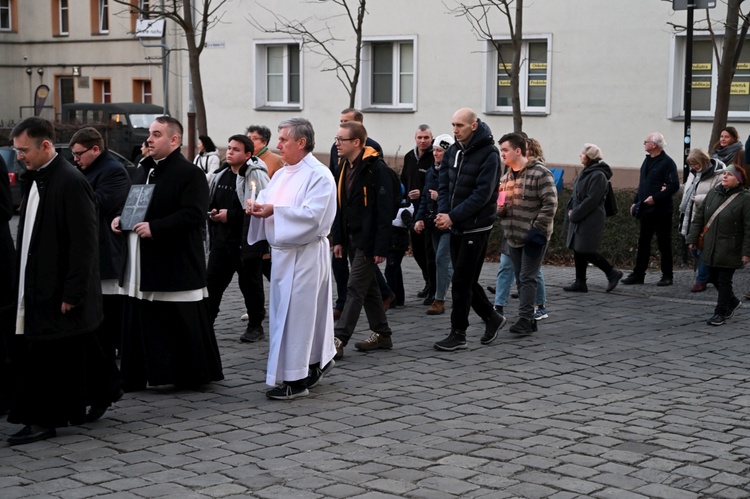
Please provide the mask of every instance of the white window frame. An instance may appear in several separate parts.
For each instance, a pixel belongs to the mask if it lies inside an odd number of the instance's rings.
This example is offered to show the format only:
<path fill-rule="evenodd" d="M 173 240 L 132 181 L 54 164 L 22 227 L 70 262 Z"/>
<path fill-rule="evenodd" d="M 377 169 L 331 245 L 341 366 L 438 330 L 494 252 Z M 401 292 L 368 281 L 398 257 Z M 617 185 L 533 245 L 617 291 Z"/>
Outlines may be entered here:
<path fill-rule="evenodd" d="M 534 35 L 525 35 L 522 42 L 522 48 L 519 79 L 519 95 L 521 103 L 521 114 L 526 115 L 549 115 L 551 111 L 552 53 L 552 34 L 536 34 Z M 547 43 L 545 106 L 528 106 L 529 84 L 529 67 L 528 60 L 529 44 L 542 41 Z M 485 97 L 486 103 L 485 107 L 488 114 L 512 114 L 512 106 L 498 106 L 497 101 L 498 69 L 498 52 L 492 40 L 487 40 L 486 45 L 486 88 Z M 510 37 L 506 35 L 493 35 L 494 42 L 511 43 Z"/>
<path fill-rule="evenodd" d="M 69 11 L 69 0 L 59 0 L 59 35 L 69 35 L 70 24 Z M 67 25 L 67 28 L 64 27 Z"/>
<path fill-rule="evenodd" d="M 303 109 L 304 91 L 304 74 L 303 53 L 301 43 L 292 39 L 286 40 L 260 41 L 254 42 L 255 64 L 255 109 L 280 109 L 299 110 Z M 283 79 L 282 100 L 272 101 L 268 99 L 268 54 L 269 48 L 284 47 Z M 299 102 L 290 101 L 290 87 L 289 83 L 290 77 L 289 50 L 290 45 L 298 46 L 299 64 Z"/>
<path fill-rule="evenodd" d="M 684 101 L 685 51 L 688 39 L 684 33 L 678 33 L 673 36 L 670 51 L 670 64 L 669 101 L 668 118 L 675 120 L 681 120 L 685 118 Z M 712 48 L 710 110 L 691 110 L 691 118 L 699 120 L 713 120 L 716 106 L 716 95 L 718 80 L 718 66 L 715 52 Z M 728 110 L 728 116 L 729 120 L 736 119 L 744 121 L 750 120 L 750 106 L 747 111 Z M 714 36 L 719 42 L 718 52 L 722 53 L 725 32 L 717 31 Z M 710 35 L 694 34 L 694 41 L 710 41 Z M 750 42 L 746 41 L 745 50 L 750 50 Z M 750 70 L 744 69 L 745 74 Z"/>
<path fill-rule="evenodd" d="M 98 0 L 98 32 L 102 34 L 109 34 L 109 0 Z"/>
<path fill-rule="evenodd" d="M 4 11 L 7 19 L 7 26 L 3 25 L 0 25 L 0 31 L 12 31 L 13 25 L 12 27 L 13 22 L 12 17 L 12 0 L 0 0 L 0 11 Z M 1 19 L 4 16 L 0 16 Z"/>
<path fill-rule="evenodd" d="M 412 112 L 417 110 L 418 69 L 418 51 L 417 36 L 394 37 L 390 36 L 380 36 L 376 37 L 363 37 L 361 73 L 360 83 L 361 87 L 361 109 L 369 111 L 387 110 Z M 393 52 L 392 67 L 392 103 L 373 103 L 373 78 L 374 72 L 372 47 L 376 44 L 383 44 L 388 43 L 392 45 Z M 412 44 L 412 86 L 411 90 L 412 102 L 399 102 L 402 93 L 401 82 L 401 73 L 400 47 L 404 44 Z"/>

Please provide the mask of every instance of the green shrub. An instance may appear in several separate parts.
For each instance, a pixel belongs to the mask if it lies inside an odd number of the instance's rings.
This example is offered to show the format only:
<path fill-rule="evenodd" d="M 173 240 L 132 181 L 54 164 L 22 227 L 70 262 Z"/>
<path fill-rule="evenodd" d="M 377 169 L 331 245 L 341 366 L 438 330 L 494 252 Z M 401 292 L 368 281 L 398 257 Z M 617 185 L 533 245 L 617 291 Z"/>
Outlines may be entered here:
<path fill-rule="evenodd" d="M 635 265 L 639 227 L 638 221 L 629 215 L 629 211 L 636 189 L 619 189 L 614 191 L 617 198 L 619 211 L 617 215 L 608 218 L 602 243 L 599 253 L 606 258 L 615 266 L 622 269 L 630 269 Z M 566 247 L 566 242 L 568 226 L 565 222 L 565 209 L 572 193 L 571 189 L 565 188 L 558 198 L 558 209 L 555 216 L 554 232 L 545 256 L 545 264 L 573 265 L 573 252 Z M 679 211 L 677 209 L 680 197 L 676 194 L 673 199 L 675 206 L 673 217 L 673 255 L 676 267 L 682 262 L 682 239 L 678 234 Z M 497 221 L 490 237 L 487 255 L 489 260 L 498 261 L 502 232 Z M 655 237 L 652 242 L 650 267 L 658 267 L 659 260 Z"/>

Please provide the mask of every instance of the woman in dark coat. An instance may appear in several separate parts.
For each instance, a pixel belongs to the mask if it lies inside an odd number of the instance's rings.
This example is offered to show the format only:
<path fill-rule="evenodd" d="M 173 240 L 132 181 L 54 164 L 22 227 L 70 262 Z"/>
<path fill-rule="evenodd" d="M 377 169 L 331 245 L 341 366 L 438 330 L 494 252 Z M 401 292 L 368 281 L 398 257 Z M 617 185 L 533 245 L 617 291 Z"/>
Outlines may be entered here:
<path fill-rule="evenodd" d="M 602 240 L 606 217 L 604 202 L 612 172 L 609 166 L 602 161 L 602 153 L 599 147 L 593 144 L 585 144 L 580 158 L 584 168 L 575 180 L 572 195 L 567 205 L 568 231 L 566 246 L 574 251 L 576 279 L 572 284 L 563 288 L 567 292 L 587 292 L 586 275 L 588 263 L 592 263 L 606 274 L 608 282 L 607 292 L 612 291 L 617 285 L 623 273 L 614 268 L 598 251 Z"/>
<path fill-rule="evenodd" d="M 741 301 L 733 294 L 732 281 L 734 272 L 750 262 L 750 194 L 745 188 L 748 184 L 747 173 L 740 165 L 729 165 L 722 172 L 721 184 L 709 193 L 693 219 L 687 239 L 690 250 L 697 249 L 699 236 L 708 222 L 724 203 L 729 202 L 714 218 L 704 236 L 701 258 L 709 268 L 709 282 L 715 285 L 718 291 L 718 300 L 712 317 L 706 323 L 717 327 L 723 324 L 734 315 L 735 310 L 740 307 Z M 728 201 L 733 195 L 737 196 Z"/>

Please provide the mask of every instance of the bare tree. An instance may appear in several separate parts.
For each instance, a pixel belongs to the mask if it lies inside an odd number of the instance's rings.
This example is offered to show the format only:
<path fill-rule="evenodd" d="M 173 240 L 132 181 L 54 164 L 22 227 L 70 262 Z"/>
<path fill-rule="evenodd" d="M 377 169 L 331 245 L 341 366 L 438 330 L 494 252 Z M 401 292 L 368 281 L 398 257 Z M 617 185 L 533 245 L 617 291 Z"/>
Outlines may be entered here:
<path fill-rule="evenodd" d="M 693 28 L 697 31 L 709 33 L 713 46 L 714 54 L 717 61 L 717 72 L 716 101 L 713 124 L 708 146 L 709 150 L 718 141 L 721 131 L 727 125 L 732 83 L 747 34 L 750 27 L 750 19 L 747 14 L 742 12 L 741 5 L 745 0 L 726 0 L 726 16 L 723 22 L 711 20 L 709 8 L 705 10 L 705 20 L 701 20 L 699 25 Z M 720 42 L 715 32 L 715 26 L 721 27 L 724 31 L 723 43 L 720 54 L 719 49 Z M 677 31 L 684 31 L 686 26 L 668 22 Z M 671 3 L 673 0 L 663 0 Z"/>
<path fill-rule="evenodd" d="M 499 57 L 500 65 L 510 78 L 513 125 L 515 132 L 521 132 L 523 125 L 520 96 L 520 76 L 522 47 L 523 9 L 523 0 L 480 0 L 474 3 L 456 2 L 457 6 L 448 10 L 457 17 L 463 17 L 470 23 L 472 31 L 482 40 L 491 42 Z M 510 65 L 503 58 L 502 43 L 493 37 L 493 13 L 498 13 L 506 20 L 510 36 L 512 51 Z"/>
<path fill-rule="evenodd" d="M 127 13 L 135 13 L 148 18 L 163 18 L 172 22 L 184 33 L 194 100 L 196 117 L 196 126 L 199 135 L 208 135 L 207 119 L 200 67 L 200 57 L 205 45 L 207 31 L 221 21 L 222 15 L 217 12 L 229 0 L 169 0 L 158 2 L 153 0 L 145 4 L 134 0 L 113 0 L 117 3 L 128 7 Z M 148 6 L 143 9 L 141 5 Z"/>
<path fill-rule="evenodd" d="M 714 118 L 709 147 L 718 141 L 721 131 L 727 125 L 731 87 L 750 23 L 749 17 L 741 12 L 741 5 L 744 0 L 728 0 L 726 17 L 724 23 L 725 33 L 721 56 L 719 57 L 716 41 L 714 43 L 718 64 L 717 71 L 718 75 L 717 82 L 717 97 Z M 706 15 L 713 40 L 715 38 L 708 11 Z"/>
<path fill-rule="evenodd" d="M 341 12 L 323 17 L 311 17 L 301 20 L 292 20 L 276 13 L 272 9 L 261 5 L 274 19 L 273 25 L 269 27 L 267 23 L 262 23 L 252 16 L 247 19 L 251 25 L 262 33 L 283 34 L 290 36 L 301 43 L 301 48 L 322 56 L 326 61 L 321 71 L 334 72 L 337 78 L 347 91 L 349 98 L 349 107 L 355 107 L 356 94 L 361 70 L 361 57 L 363 26 L 366 13 L 366 0 L 311 0 L 311 3 L 321 4 L 321 13 L 330 11 L 327 4 L 334 4 L 340 8 Z M 345 58 L 338 55 L 332 47 L 338 42 L 349 42 L 350 38 L 344 35 L 335 35 L 331 26 L 333 19 L 344 17 L 355 36 L 354 53 L 353 58 Z"/>

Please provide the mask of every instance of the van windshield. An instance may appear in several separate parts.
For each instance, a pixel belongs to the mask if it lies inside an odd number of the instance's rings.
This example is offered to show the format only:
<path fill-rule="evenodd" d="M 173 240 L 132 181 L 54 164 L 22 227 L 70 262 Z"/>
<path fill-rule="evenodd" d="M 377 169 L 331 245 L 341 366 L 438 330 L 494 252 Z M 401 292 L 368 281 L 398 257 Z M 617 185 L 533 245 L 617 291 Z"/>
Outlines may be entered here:
<path fill-rule="evenodd" d="M 130 114 L 129 118 L 132 128 L 141 128 L 148 129 L 155 119 L 162 114 Z"/>

